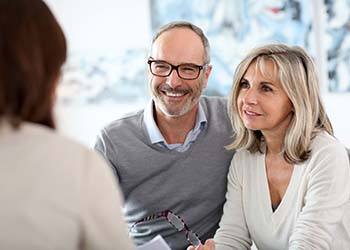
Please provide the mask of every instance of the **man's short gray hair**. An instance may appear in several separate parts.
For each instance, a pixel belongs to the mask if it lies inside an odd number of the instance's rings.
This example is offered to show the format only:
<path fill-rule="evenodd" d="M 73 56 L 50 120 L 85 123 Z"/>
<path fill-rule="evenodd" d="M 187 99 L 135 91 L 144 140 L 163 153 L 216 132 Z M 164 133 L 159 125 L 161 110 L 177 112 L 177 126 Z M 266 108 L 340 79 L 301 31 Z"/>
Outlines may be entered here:
<path fill-rule="evenodd" d="M 152 46 L 159 36 L 165 32 L 175 28 L 186 28 L 191 30 L 197 34 L 200 38 L 204 47 L 204 59 L 206 64 L 210 63 L 210 47 L 209 42 L 202 29 L 195 25 L 189 22 L 185 21 L 173 21 L 163 26 L 157 31 L 152 40 Z"/>

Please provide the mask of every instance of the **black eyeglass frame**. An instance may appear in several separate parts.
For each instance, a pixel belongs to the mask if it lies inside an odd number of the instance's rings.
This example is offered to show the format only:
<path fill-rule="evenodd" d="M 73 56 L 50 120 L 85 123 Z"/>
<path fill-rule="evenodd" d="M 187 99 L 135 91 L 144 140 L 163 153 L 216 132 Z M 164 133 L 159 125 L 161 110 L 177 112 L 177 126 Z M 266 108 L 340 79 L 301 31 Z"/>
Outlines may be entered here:
<path fill-rule="evenodd" d="M 129 232 L 139 223 L 148 221 L 159 218 L 166 218 L 166 219 L 178 232 L 185 231 L 186 233 L 186 237 L 187 241 L 192 245 L 197 246 L 202 243 L 201 242 L 197 234 L 195 233 L 191 230 L 189 228 L 182 218 L 174 213 L 170 210 L 166 210 L 161 212 L 150 215 L 142 219 L 137 221 L 130 227 Z M 176 217 L 181 221 L 183 225 L 183 229 L 180 230 L 169 220 L 168 215 L 171 214 Z M 194 242 L 190 239 L 189 234 L 192 233 L 195 237 L 197 242 Z"/>
<path fill-rule="evenodd" d="M 202 64 L 204 65 L 199 65 L 191 63 L 185 63 L 177 65 L 174 65 L 166 61 L 162 60 L 156 60 L 152 58 L 149 58 L 147 62 L 148 63 L 150 72 L 155 76 L 162 77 L 167 77 L 171 74 L 173 70 L 175 70 L 179 78 L 183 79 L 184 80 L 193 80 L 197 79 L 200 75 L 201 71 L 206 67 L 208 66 L 208 63 Z M 164 63 L 169 65 L 170 66 L 170 70 L 168 74 L 161 75 L 157 74 L 156 74 L 152 71 L 152 67 L 151 64 L 155 62 Z M 198 73 L 196 77 L 190 77 L 192 78 L 186 77 L 182 77 L 178 69 L 180 67 L 187 66 L 185 65 L 197 67 L 198 69 Z"/>

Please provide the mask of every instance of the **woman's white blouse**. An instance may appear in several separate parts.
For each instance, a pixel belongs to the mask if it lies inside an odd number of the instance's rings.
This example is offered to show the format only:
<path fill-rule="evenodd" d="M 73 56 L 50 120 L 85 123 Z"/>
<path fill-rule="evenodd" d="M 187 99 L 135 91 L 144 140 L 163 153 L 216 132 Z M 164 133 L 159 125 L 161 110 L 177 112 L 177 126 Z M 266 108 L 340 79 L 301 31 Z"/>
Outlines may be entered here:
<path fill-rule="evenodd" d="M 259 250 L 306 249 L 325 249 L 339 250 L 350 249 L 350 169 L 348 156 L 344 147 L 334 138 L 324 132 L 316 136 L 312 143 L 310 158 L 301 164 L 295 165 L 287 190 L 278 208 L 273 213 L 265 167 L 265 155 L 260 153 L 252 154 L 245 150 L 238 151 L 233 158 L 228 177 L 228 187 L 224 209 L 224 213 L 220 223 L 220 227 L 215 236 L 216 250 L 237 249 L 250 249 L 252 239 Z"/>

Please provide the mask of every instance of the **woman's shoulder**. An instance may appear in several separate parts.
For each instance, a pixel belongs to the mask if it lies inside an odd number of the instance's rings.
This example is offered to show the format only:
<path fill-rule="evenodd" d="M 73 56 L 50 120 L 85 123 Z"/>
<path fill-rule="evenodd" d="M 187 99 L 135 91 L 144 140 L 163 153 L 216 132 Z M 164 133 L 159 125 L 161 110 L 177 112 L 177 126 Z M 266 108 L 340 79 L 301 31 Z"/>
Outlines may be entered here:
<path fill-rule="evenodd" d="M 77 153 L 85 153 L 88 149 L 88 148 L 76 141 L 62 134 L 58 131 L 52 129 L 48 127 L 36 124 L 29 123 L 25 123 L 19 130 L 19 135 L 25 138 L 32 139 L 32 143 L 39 148 L 41 146 L 47 148 L 48 151 L 52 150 L 57 153 L 61 153 L 70 152 L 70 154 Z"/>
<path fill-rule="evenodd" d="M 265 155 L 260 152 L 250 152 L 249 150 L 245 149 L 238 149 L 235 154 L 232 161 L 232 167 L 236 169 L 236 171 L 241 172 L 243 175 L 243 172 L 246 173 L 253 171 L 254 172 L 264 161 L 264 156 Z"/>
<path fill-rule="evenodd" d="M 87 164 L 90 158 L 95 158 L 96 153 L 92 150 L 81 144 L 71 139 L 48 127 L 32 123 L 23 123 L 18 129 L 14 129 L 8 126 L 4 126 L 1 128 L 0 147 L 12 155 L 24 155 L 33 160 L 42 159 L 43 162 L 46 161 L 48 165 L 60 165 L 62 166 L 75 164 L 78 167 Z"/>
<path fill-rule="evenodd" d="M 325 132 L 320 132 L 313 138 L 310 149 L 311 151 L 310 157 L 307 162 L 310 168 L 312 169 L 314 168 L 333 169 L 332 171 L 339 168 L 341 169 L 348 168 L 349 164 L 349 160 L 347 151 L 344 145 L 337 139 L 333 136 Z"/>
<path fill-rule="evenodd" d="M 344 154 L 344 151 L 346 154 L 346 149 L 344 145 L 336 138 L 328 133 L 324 131 L 322 131 L 317 134 L 313 139 L 311 145 L 311 153 L 314 154 L 318 152 L 326 152 L 334 154 L 335 153 L 339 153 Z"/>

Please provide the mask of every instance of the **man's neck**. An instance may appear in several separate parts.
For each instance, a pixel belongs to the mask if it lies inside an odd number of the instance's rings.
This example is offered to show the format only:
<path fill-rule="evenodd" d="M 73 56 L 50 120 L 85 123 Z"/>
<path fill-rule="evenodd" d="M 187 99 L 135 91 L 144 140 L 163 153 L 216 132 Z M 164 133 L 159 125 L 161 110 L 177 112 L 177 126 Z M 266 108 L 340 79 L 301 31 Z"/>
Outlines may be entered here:
<path fill-rule="evenodd" d="M 195 125 L 198 111 L 198 106 L 187 113 L 185 115 L 176 117 L 167 116 L 162 113 L 158 111 L 155 112 L 155 120 L 158 127 L 164 138 L 168 144 L 173 144 L 178 143 L 183 144 L 189 131 L 193 129 Z"/>

